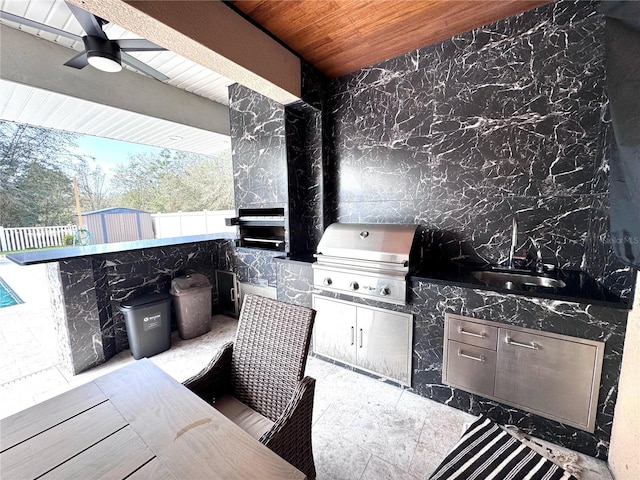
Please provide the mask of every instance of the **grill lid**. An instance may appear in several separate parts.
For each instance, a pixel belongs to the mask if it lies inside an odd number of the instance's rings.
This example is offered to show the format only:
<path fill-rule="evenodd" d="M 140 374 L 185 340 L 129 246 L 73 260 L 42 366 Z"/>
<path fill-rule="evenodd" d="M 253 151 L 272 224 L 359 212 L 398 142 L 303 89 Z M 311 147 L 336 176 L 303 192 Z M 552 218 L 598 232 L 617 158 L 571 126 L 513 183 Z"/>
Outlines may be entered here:
<path fill-rule="evenodd" d="M 359 260 L 377 262 L 393 263 L 408 266 L 415 235 L 418 225 L 412 224 L 356 224 L 334 223 L 326 229 L 317 247 L 317 258 L 320 263 L 323 256 L 339 258 L 347 260 Z"/>

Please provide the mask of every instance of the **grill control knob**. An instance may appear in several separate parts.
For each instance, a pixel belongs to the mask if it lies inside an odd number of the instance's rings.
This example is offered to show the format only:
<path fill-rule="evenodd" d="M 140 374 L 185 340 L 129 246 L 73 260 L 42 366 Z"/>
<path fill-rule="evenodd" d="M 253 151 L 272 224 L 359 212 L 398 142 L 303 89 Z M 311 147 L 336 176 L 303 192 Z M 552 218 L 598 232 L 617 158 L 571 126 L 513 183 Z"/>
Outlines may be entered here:
<path fill-rule="evenodd" d="M 386 285 L 385 285 L 380 288 L 379 293 L 382 296 L 386 296 L 390 295 L 391 291 L 390 287 Z"/>
<path fill-rule="evenodd" d="M 359 289 L 359 284 L 357 282 L 353 281 L 352 283 L 351 281 L 349 288 L 354 291 L 355 291 Z"/>
<path fill-rule="evenodd" d="M 323 281 L 323 285 L 328 286 L 332 285 L 333 281 L 332 280 L 330 277 L 325 277 Z"/>

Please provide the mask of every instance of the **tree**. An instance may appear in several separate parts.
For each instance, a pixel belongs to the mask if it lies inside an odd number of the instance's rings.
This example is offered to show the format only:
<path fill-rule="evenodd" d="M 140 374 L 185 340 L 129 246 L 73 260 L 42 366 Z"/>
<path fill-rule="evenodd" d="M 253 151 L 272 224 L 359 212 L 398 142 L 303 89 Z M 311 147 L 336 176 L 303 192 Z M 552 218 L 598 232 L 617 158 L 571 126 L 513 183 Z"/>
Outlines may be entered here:
<path fill-rule="evenodd" d="M 72 149 L 77 146 L 76 141 L 77 135 L 71 133 L 0 121 L 0 225 L 7 227 L 16 227 L 42 225 L 58 223 L 69 216 L 64 212 L 73 208 L 72 197 L 61 192 L 72 192 L 71 180 L 64 172 L 65 166 L 73 155 Z M 64 204 L 70 199 L 69 205 Z"/>
<path fill-rule="evenodd" d="M 103 209 L 111 206 L 113 199 L 111 194 L 107 177 L 100 166 L 91 167 L 86 157 L 80 156 L 74 170 L 73 174 L 77 180 L 80 202 L 83 212 Z"/>
<path fill-rule="evenodd" d="M 128 165 L 116 169 L 112 183 L 114 188 L 118 193 L 117 202 L 122 206 L 155 212 L 229 209 L 233 207 L 233 183 L 230 151 L 212 158 L 211 157 L 178 151 L 163 150 L 159 155 L 145 154 L 132 157 Z"/>
<path fill-rule="evenodd" d="M 27 167 L 25 174 L 16 181 L 17 189 L 28 198 L 20 208 L 20 226 L 44 225 L 65 225 L 74 222 L 74 199 L 71 181 L 66 175 L 57 169 L 49 168 L 38 163 L 33 163 Z"/>

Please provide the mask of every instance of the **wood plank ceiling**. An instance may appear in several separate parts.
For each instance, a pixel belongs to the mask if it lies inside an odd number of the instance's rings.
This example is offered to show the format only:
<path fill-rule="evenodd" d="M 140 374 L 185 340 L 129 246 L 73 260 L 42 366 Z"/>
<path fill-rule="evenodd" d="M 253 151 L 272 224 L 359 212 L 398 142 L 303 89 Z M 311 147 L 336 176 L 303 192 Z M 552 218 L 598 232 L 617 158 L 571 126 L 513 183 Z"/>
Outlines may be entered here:
<path fill-rule="evenodd" d="M 284 0 L 235 0 L 230 3 L 287 45 L 302 57 L 330 78 L 335 78 L 426 45 L 433 44 L 456 35 L 550 2 L 550 0 Z"/>

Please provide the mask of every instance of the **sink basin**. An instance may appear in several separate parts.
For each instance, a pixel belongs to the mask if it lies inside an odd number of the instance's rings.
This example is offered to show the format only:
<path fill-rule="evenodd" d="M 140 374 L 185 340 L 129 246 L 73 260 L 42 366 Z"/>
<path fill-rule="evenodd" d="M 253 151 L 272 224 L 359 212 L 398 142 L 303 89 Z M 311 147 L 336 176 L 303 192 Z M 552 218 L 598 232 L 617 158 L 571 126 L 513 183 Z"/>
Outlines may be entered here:
<path fill-rule="evenodd" d="M 512 285 L 521 285 L 552 288 L 562 288 L 566 286 L 564 281 L 556 279 L 532 274 L 505 272 L 481 271 L 475 271 L 471 273 L 476 279 L 493 284 L 499 284 L 508 288 Z"/>

